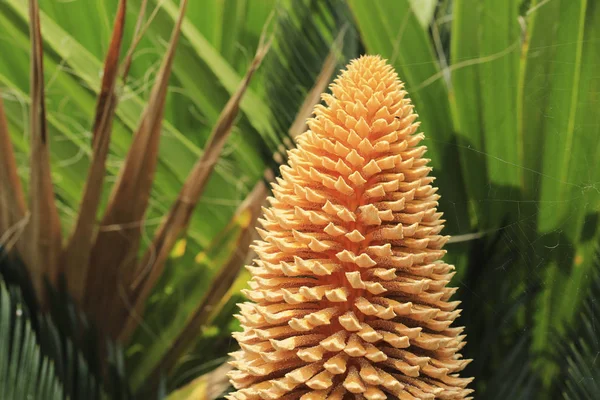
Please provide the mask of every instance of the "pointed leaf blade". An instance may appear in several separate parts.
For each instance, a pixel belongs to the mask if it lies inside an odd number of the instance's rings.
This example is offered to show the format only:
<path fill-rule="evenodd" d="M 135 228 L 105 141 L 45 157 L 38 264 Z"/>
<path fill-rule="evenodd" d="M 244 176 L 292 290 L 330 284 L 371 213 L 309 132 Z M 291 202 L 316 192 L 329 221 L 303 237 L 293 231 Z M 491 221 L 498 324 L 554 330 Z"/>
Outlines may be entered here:
<path fill-rule="evenodd" d="M 43 301 L 44 288 L 43 284 L 46 274 L 52 283 L 56 278 L 58 259 L 61 249 L 61 237 L 60 222 L 56 206 L 54 202 L 54 192 L 51 178 L 49 145 L 46 121 L 43 67 L 43 53 L 39 12 L 39 6 L 36 0 L 29 0 L 31 52 L 30 86 L 31 90 L 30 125 L 31 155 L 30 204 L 31 218 L 28 228 L 28 246 L 31 250 L 22 254 L 30 271 L 34 287 L 40 301 Z"/>
<path fill-rule="evenodd" d="M 241 101 L 249 85 L 254 74 L 260 65 L 268 50 L 268 44 L 259 47 L 254 58 L 237 90 L 225 106 L 204 150 L 203 156 L 198 160 L 188 177 L 177 199 L 165 220 L 158 230 L 152 242 L 141 261 L 138 268 L 139 274 L 133 282 L 133 292 L 131 297 L 134 301 L 135 306 L 122 333 L 121 338 L 126 338 L 132 333 L 137 325 L 138 318 L 134 317 L 142 314 L 144 305 L 151 291 L 162 272 L 168 255 L 176 241 L 188 226 L 192 213 L 202 194 L 210 176 L 221 154 L 224 145 L 230 133 L 239 110 Z"/>
<path fill-rule="evenodd" d="M 77 301 L 81 301 L 85 288 L 85 284 L 96 219 L 97 210 L 101 197 L 106 168 L 106 160 L 108 153 L 114 115 L 117 102 L 115 90 L 119 69 L 119 58 L 125 22 L 126 0 L 120 0 L 115 21 L 113 34 L 106 58 L 101 89 L 98 99 L 93 130 L 93 157 L 86 181 L 78 218 L 73 232 L 64 253 L 62 266 L 67 276 L 67 280 L 71 293 Z"/>
<path fill-rule="evenodd" d="M 142 224 L 149 199 L 158 157 L 158 149 L 168 81 L 185 11 L 187 0 L 182 0 L 180 7 L 180 14 L 171 36 L 168 48 L 157 76 L 146 108 L 122 169 L 110 197 L 109 203 L 101 224 L 120 227 L 116 230 L 100 231 L 92 250 L 90 269 L 87 280 L 88 300 L 87 306 L 90 311 L 99 316 L 106 315 L 104 327 L 109 335 L 113 335 L 119 327 L 115 326 L 115 320 L 102 311 L 108 309 L 118 310 L 125 307 L 121 299 L 122 280 L 125 275 L 130 274 L 137 258 Z"/>

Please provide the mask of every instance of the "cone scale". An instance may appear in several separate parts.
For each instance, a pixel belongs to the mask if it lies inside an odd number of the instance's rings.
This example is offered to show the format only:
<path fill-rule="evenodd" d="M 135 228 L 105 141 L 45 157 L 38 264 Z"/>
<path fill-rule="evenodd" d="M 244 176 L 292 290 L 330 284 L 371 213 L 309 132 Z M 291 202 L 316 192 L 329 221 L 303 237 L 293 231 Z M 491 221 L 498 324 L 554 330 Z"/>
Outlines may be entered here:
<path fill-rule="evenodd" d="M 281 167 L 281 177 L 273 187 L 273 196 L 262 220 L 261 239 L 253 246 L 259 258 L 249 268 L 253 277 L 245 294 L 252 301 L 240 304 L 240 320 L 244 331 L 234 334 L 241 348 L 233 357 L 230 379 L 237 391 L 229 395 L 229 399 L 466 399 L 472 391 L 466 387 L 471 380 L 458 375 L 468 362 L 458 353 L 464 345 L 463 328 L 450 326 L 459 313 L 458 302 L 449 300 L 456 289 L 447 287 L 455 268 L 442 261 L 447 236 L 440 235 L 444 222 L 436 208 L 439 198 L 424 155 L 426 151 L 413 108 L 394 69 L 377 56 L 365 56 L 351 62 L 322 97 L 326 105 L 316 105 L 308 131 L 298 137 L 298 147 L 290 152 L 289 165 Z"/>

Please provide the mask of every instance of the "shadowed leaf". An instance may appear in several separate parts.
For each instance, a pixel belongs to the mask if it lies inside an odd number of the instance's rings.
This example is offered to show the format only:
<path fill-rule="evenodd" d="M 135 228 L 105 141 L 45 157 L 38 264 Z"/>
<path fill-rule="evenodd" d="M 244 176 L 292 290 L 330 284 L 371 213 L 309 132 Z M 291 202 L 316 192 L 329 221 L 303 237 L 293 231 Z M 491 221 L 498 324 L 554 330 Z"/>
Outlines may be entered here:
<path fill-rule="evenodd" d="M 98 97 L 93 133 L 93 157 L 86 181 L 78 218 L 75 228 L 64 253 L 64 264 L 65 271 L 72 296 L 79 302 L 84 294 L 87 271 L 92 244 L 98 206 L 100 201 L 106 169 L 106 162 L 109 146 L 115 109 L 118 101 L 115 92 L 115 87 L 118 76 L 118 65 L 124 26 L 125 22 L 126 0 L 121 0 L 116 18 L 112 37 L 105 62 L 101 91 Z"/>
<path fill-rule="evenodd" d="M 577 314 L 568 326 L 566 336 L 555 335 L 552 342 L 558 350 L 554 360 L 560 369 L 560 373 L 553 383 L 554 392 L 561 394 L 562 398 L 572 400 L 598 399 L 600 395 L 600 368 L 598 368 L 598 356 L 600 352 L 600 340 L 598 334 L 598 326 L 600 319 L 600 304 L 598 300 L 600 296 L 600 241 L 594 247 L 595 253 L 589 273 L 585 273 L 585 279 L 592 283 L 585 293 L 584 301 Z"/>

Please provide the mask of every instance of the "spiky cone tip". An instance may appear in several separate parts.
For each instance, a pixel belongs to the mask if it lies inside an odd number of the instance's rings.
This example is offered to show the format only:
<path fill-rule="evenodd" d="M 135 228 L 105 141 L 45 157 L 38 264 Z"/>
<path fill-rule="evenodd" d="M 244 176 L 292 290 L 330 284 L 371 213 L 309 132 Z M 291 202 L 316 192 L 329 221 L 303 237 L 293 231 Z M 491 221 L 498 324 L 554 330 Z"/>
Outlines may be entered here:
<path fill-rule="evenodd" d="M 307 132 L 299 136 L 297 148 L 289 152 L 289 165 L 281 167 L 281 177 L 273 187 L 273 196 L 262 220 L 261 240 L 256 242 L 254 249 L 259 257 L 249 269 L 253 277 L 245 294 L 252 302 L 240 303 L 240 319 L 243 331 L 234 334 L 242 350 L 232 353 L 234 369 L 229 376 L 236 390 L 227 398 L 236 400 L 279 399 L 465 399 L 473 391 L 466 387 L 472 379 L 461 378 L 458 374 L 469 362 L 458 353 L 464 344 L 463 328 L 450 326 L 460 312 L 457 301 L 449 301 L 455 289 L 447 287 L 455 268 L 442 261 L 447 236 L 440 235 L 444 223 L 436 207 L 439 198 L 424 155 L 426 151 L 411 103 L 394 69 L 378 56 L 364 56 L 351 62 L 330 87 L 332 94 L 323 94 L 325 104 L 316 106 Z"/>

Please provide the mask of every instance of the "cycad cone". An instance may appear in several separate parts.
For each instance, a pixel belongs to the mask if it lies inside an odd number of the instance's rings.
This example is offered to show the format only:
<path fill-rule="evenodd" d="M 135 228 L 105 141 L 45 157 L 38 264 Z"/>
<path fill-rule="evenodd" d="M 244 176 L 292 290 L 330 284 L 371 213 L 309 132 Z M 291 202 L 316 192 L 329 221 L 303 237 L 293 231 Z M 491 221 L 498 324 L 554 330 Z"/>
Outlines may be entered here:
<path fill-rule="evenodd" d="M 453 274 L 453 267 L 441 261 L 447 236 L 439 235 L 444 222 L 436 208 L 438 199 L 424 154 L 427 147 L 419 146 L 424 134 L 415 134 L 418 128 L 417 117 L 396 72 L 379 57 L 366 56 L 351 62 L 331 86 L 332 95 L 322 95 L 327 106 L 315 106 L 315 117 L 307 122 L 310 129 L 298 138 L 298 147 L 290 152 L 289 165 L 281 168 L 282 177 L 275 185 L 270 208 L 264 210 L 262 238 L 254 247 L 259 258 L 250 269 L 253 277 L 246 295 L 253 303 L 240 304 L 243 332 L 234 334 L 242 349 L 232 354 L 235 369 L 229 376 L 236 390 L 229 399 L 464 399 L 473 391 L 465 388 L 471 379 L 460 378 L 457 373 L 468 363 L 458 352 L 464 345 L 463 328 L 449 327 L 459 314 L 458 303 L 448 301 L 456 289 L 446 287 Z"/>

